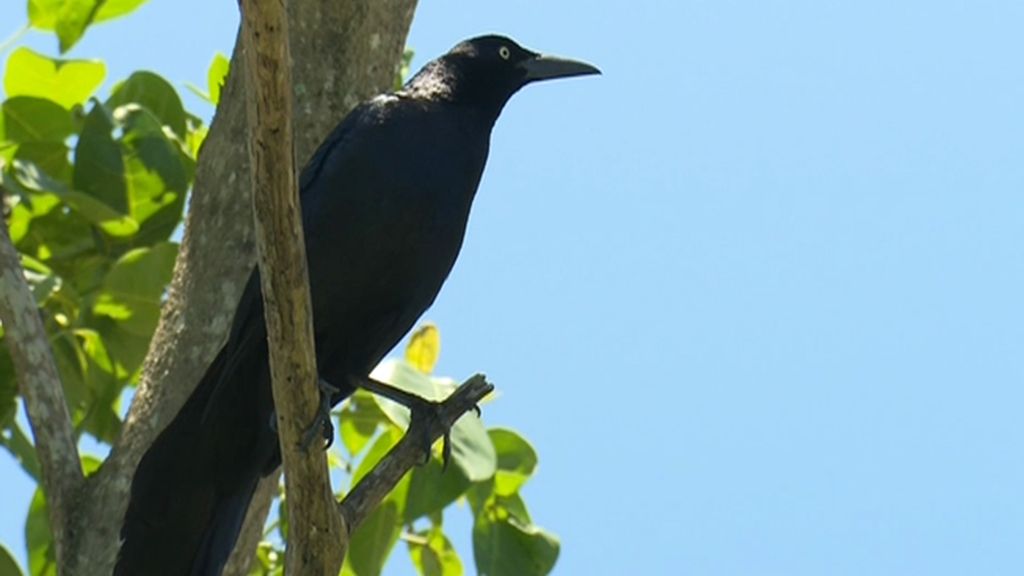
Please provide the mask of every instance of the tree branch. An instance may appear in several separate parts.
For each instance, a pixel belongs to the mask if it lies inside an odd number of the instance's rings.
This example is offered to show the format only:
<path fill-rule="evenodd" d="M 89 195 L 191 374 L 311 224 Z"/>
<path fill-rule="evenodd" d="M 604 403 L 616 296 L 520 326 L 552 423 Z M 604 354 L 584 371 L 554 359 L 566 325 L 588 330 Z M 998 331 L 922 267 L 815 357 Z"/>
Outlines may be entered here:
<path fill-rule="evenodd" d="M 245 66 L 250 89 L 248 109 L 256 240 L 269 348 L 272 388 L 289 505 L 290 526 L 286 558 L 286 575 L 337 575 L 344 559 L 336 543 L 342 532 L 342 520 L 334 507 L 326 459 L 321 449 L 304 450 L 302 439 L 319 412 L 320 405 L 307 266 L 296 177 L 291 119 L 291 77 L 287 19 L 284 0 L 241 0 L 245 54 Z"/>
<path fill-rule="evenodd" d="M 40 313 L 25 279 L 19 255 L 11 242 L 6 225 L 0 223 L 0 318 L 17 377 L 20 392 L 25 404 L 42 472 L 42 486 L 46 495 L 51 526 L 59 564 L 68 554 L 66 542 L 71 512 L 84 483 L 84 478 L 64 394 L 49 342 L 40 317 Z"/>
<path fill-rule="evenodd" d="M 475 409 L 481 400 L 495 388 L 481 374 L 476 374 L 464 382 L 444 401 L 434 404 L 434 410 L 413 410 L 409 427 L 401 439 L 382 459 L 345 497 L 338 506 L 350 532 L 356 529 L 384 499 L 408 471 L 429 459 L 431 445 L 449 430 L 465 413 Z"/>

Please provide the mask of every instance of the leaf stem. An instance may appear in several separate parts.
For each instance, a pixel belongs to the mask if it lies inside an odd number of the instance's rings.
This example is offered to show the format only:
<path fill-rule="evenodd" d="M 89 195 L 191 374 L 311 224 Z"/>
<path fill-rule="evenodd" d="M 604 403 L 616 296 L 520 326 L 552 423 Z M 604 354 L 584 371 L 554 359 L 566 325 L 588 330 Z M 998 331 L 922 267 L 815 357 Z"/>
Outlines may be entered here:
<path fill-rule="evenodd" d="M 21 39 L 31 28 L 31 23 L 26 20 L 25 24 L 5 39 L 0 44 L 0 55 Z"/>

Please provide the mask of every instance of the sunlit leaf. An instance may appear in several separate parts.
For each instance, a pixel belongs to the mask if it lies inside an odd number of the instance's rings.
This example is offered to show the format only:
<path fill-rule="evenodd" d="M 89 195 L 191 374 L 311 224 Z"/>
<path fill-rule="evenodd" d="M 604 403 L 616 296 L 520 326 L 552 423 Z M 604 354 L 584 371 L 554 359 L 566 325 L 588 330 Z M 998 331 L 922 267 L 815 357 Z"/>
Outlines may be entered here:
<path fill-rule="evenodd" d="M 59 49 L 62 54 L 71 49 L 82 37 L 86 29 L 92 22 L 98 10 L 104 0 L 64 0 L 59 13 L 54 27 L 59 40 Z"/>
<path fill-rule="evenodd" d="M 78 329 L 73 332 L 80 340 L 85 359 L 84 370 L 84 377 L 89 396 L 88 404 L 90 408 L 80 426 L 99 440 L 110 443 L 116 439 L 120 431 L 120 420 L 112 408 L 121 390 L 119 378 L 127 375 L 122 372 L 120 375 L 116 364 L 100 334 L 94 330 Z"/>
<path fill-rule="evenodd" d="M 41 307 L 49 298 L 52 294 L 60 288 L 61 280 L 48 266 L 28 255 L 23 254 L 21 260 L 23 267 L 26 281 L 32 292 L 35 303 Z"/>
<path fill-rule="evenodd" d="M 230 64 L 230 60 L 223 54 L 218 52 L 215 55 L 209 67 L 207 74 L 208 93 L 210 101 L 215 105 L 219 103 L 221 91 L 229 72 Z"/>
<path fill-rule="evenodd" d="M 14 51 L 8 59 L 4 80 L 4 88 L 8 99 L 17 96 L 30 96 L 52 100 L 68 109 L 87 100 L 102 82 L 105 76 L 105 66 L 101 61 L 83 60 L 63 60 L 47 58 L 24 46 Z"/>
<path fill-rule="evenodd" d="M 411 337 L 405 353 L 406 360 L 414 367 L 424 374 L 430 374 L 439 358 L 441 345 L 439 330 L 434 324 L 427 323 L 423 325 L 414 332 Z"/>
<path fill-rule="evenodd" d="M 426 541 L 422 543 L 409 541 L 408 547 L 412 561 L 418 572 L 422 576 L 462 576 L 464 572 L 461 560 L 451 543 L 438 526 L 427 531 L 416 534 Z"/>
<path fill-rule="evenodd" d="M 184 154 L 162 129 L 159 120 L 147 109 L 132 105 L 119 108 L 124 134 L 121 143 L 131 218 L 141 226 L 134 243 L 145 245 L 168 239 L 180 222 L 190 177 L 183 162 Z"/>
<path fill-rule="evenodd" d="M 53 30 L 59 15 L 60 10 L 65 0 L 28 0 L 28 11 L 30 23 L 39 30 Z"/>
<path fill-rule="evenodd" d="M 159 318 L 162 292 L 170 280 L 177 252 L 177 245 L 172 243 L 162 243 L 149 248 L 140 248 L 127 252 L 112 267 L 104 280 L 99 294 L 93 306 L 93 313 L 117 320 L 124 329 L 141 336 L 148 336 L 152 334 Z"/>
<path fill-rule="evenodd" d="M 376 404 L 367 392 L 358 389 L 349 399 L 338 416 L 340 435 L 343 443 L 350 454 L 355 455 L 362 451 L 374 434 L 380 424 L 387 421 Z"/>
<path fill-rule="evenodd" d="M 61 52 L 67 51 L 82 35 L 89 25 L 121 16 L 133 11 L 147 0 L 28 0 L 28 10 L 30 23 L 37 29 L 57 32 L 61 42 Z"/>
<path fill-rule="evenodd" d="M 123 16 L 129 14 L 149 0 L 105 0 L 95 16 L 93 22 L 97 23 Z"/>
<path fill-rule="evenodd" d="M 537 455 L 531 444 L 511 429 L 493 428 L 487 431 L 497 452 L 498 461 L 497 470 L 495 474 L 495 491 L 501 495 L 510 495 L 518 491 L 533 473 L 537 464 Z"/>

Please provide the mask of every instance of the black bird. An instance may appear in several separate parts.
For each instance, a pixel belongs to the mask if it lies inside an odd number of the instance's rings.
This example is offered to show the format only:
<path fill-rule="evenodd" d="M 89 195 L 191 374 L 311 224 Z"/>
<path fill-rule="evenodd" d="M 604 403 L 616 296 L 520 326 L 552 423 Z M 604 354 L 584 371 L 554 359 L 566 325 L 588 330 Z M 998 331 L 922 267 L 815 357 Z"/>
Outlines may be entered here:
<path fill-rule="evenodd" d="M 400 91 L 376 97 L 356 107 L 325 139 L 299 178 L 319 374 L 339 390 L 330 397 L 333 405 L 349 395 L 433 302 L 459 254 L 469 213 L 487 158 L 492 127 L 509 98 L 528 82 L 600 72 L 589 64 L 537 54 L 504 37 L 492 35 L 467 40 L 424 67 Z M 280 465 L 279 443 L 270 422 L 273 414 L 266 335 L 258 269 L 250 278 L 236 310 L 229 338 L 182 409 L 143 456 L 133 479 L 129 504 L 121 532 L 122 544 L 114 572 L 117 576 L 219 576 L 233 547 L 258 480 Z"/>

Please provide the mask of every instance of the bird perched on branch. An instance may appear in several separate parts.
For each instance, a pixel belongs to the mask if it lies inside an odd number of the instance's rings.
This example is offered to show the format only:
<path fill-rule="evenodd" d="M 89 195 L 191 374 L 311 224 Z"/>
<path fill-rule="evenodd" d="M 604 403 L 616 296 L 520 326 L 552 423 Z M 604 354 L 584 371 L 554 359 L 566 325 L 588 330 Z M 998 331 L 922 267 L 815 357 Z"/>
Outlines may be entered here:
<path fill-rule="evenodd" d="M 509 98 L 526 84 L 547 79 L 600 73 L 590 64 L 537 54 L 502 36 L 483 36 L 460 43 L 443 56 L 426 64 L 400 91 L 376 97 L 354 108 L 328 136 L 301 173 L 300 192 L 319 375 L 337 389 L 329 396 L 332 405 L 349 395 L 433 302 L 459 254 L 469 213 L 487 159 L 491 129 Z M 238 305 L 228 339 L 181 410 L 144 455 L 135 474 L 121 536 L 123 540 L 114 573 L 119 576 L 219 576 L 234 545 L 258 480 L 281 464 L 278 438 L 271 424 L 273 414 L 267 340 L 258 269 L 251 276 Z"/>

